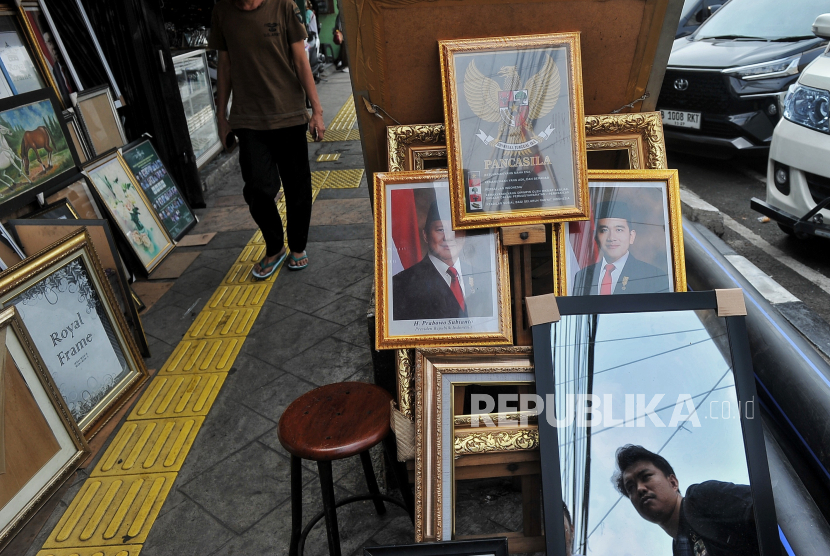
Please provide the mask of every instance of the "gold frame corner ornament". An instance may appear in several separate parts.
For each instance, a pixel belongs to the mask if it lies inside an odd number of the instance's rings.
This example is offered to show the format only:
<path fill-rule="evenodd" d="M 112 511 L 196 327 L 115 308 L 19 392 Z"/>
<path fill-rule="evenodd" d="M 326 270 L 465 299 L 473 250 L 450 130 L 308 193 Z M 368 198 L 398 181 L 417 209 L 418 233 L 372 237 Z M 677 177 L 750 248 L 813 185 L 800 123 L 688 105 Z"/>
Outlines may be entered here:
<path fill-rule="evenodd" d="M 388 185 L 412 184 L 447 181 L 447 171 L 415 172 L 378 173 L 374 175 L 374 219 L 375 247 L 375 315 L 376 319 L 375 334 L 376 349 L 385 349 L 474 345 L 509 345 L 513 343 L 511 301 L 507 276 L 509 265 L 507 249 L 502 243 L 497 230 L 493 230 L 496 250 L 495 263 L 496 310 L 498 321 L 498 332 L 447 333 L 392 336 L 389 331 L 391 309 L 388 302 L 390 285 L 387 279 L 388 265 L 386 257 L 387 240 L 386 206 Z"/>
<path fill-rule="evenodd" d="M 509 225 L 524 225 L 579 220 L 587 218 L 588 191 L 585 126 L 581 125 L 584 120 L 580 39 L 580 32 L 571 32 L 508 37 L 473 39 L 460 39 L 439 41 L 439 50 L 447 144 L 447 151 L 453 224 L 453 229 L 466 229 L 495 227 Z M 573 205 L 494 212 L 467 213 L 462 158 L 458 90 L 455 74 L 455 54 L 501 52 L 558 47 L 567 47 L 568 80 L 570 85 L 567 96 L 569 102 L 571 142 L 574 147 L 573 154 Z"/>

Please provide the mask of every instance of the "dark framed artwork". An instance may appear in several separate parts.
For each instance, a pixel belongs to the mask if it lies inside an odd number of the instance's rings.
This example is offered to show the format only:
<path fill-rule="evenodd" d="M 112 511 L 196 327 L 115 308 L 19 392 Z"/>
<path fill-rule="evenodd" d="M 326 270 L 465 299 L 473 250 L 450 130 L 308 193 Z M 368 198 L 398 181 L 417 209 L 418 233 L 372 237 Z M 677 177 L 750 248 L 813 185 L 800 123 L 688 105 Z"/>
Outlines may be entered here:
<path fill-rule="evenodd" d="M 631 554 L 671 554 L 673 549 L 687 553 L 772 554 L 781 549 L 744 316 L 718 317 L 718 297 L 714 291 L 613 296 L 557 297 L 560 321 L 533 326 L 536 387 L 545 407 L 538 406 L 547 555 L 588 554 L 607 556 L 619 554 L 621 545 Z"/>
<path fill-rule="evenodd" d="M 508 540 L 504 537 L 498 538 L 451 541 L 432 543 L 426 543 L 407 545 L 371 547 L 364 548 L 363 555 L 368 556 L 508 556 Z"/>
<path fill-rule="evenodd" d="M 142 322 L 138 314 L 141 308 L 136 305 L 133 291 L 129 284 L 110 226 L 106 220 L 66 219 L 49 220 L 29 219 L 11 220 L 7 223 L 17 237 L 25 253 L 30 256 L 35 254 L 81 228 L 86 229 L 116 300 L 137 345 L 143 356 L 150 357 L 150 351 Z"/>
<path fill-rule="evenodd" d="M 54 92 L 48 88 L 18 95 L 0 100 L 0 213 L 8 213 L 30 202 L 39 194 L 48 190 L 65 179 L 70 172 L 75 172 L 80 162 L 67 130 Z"/>
<path fill-rule="evenodd" d="M 73 109 L 69 108 L 62 113 L 70 138 L 72 141 L 81 163 L 85 163 L 94 156 L 88 144 L 83 131 L 80 126 L 77 115 Z"/>
<path fill-rule="evenodd" d="M 26 29 L 27 21 L 22 17 L 20 12 L 9 12 L 0 6 L 0 98 L 21 94 L 38 90 L 49 85 L 41 72 L 38 51 L 32 48 L 30 36 Z"/>
<path fill-rule="evenodd" d="M 583 109 L 579 33 L 557 34 L 439 41 L 453 224 L 456 229 L 577 220 L 586 217 L 587 194 L 586 149 Z"/>
<path fill-rule="evenodd" d="M 25 216 L 26 219 L 62 219 L 77 220 L 79 217 L 77 212 L 68 199 L 64 198 L 55 202 L 45 205 L 35 212 Z"/>
<path fill-rule="evenodd" d="M 176 242 L 197 224 L 197 220 L 157 152 L 149 139 L 144 138 L 124 147 L 121 151 L 121 156 L 140 185 L 156 214 L 164 226 L 169 236 Z"/>
<path fill-rule="evenodd" d="M 396 172 L 375 174 L 375 233 L 376 281 L 377 347 L 382 348 L 512 344 L 512 337 L 507 254 L 496 230 L 455 231 L 451 228 L 449 190 L 446 172 Z"/>

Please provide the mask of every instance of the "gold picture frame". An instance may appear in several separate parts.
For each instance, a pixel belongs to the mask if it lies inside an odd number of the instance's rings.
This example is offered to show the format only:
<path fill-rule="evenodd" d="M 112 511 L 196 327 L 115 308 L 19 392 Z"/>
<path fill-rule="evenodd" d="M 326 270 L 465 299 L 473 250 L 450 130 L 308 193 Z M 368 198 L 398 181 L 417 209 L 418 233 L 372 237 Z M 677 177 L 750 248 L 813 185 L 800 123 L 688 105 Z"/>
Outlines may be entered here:
<path fill-rule="evenodd" d="M 617 150 L 627 151 L 630 169 L 667 169 L 664 134 L 659 112 L 644 112 L 642 113 L 594 115 L 585 116 L 586 148 L 588 152 L 596 151 Z M 440 167 L 426 167 L 426 161 L 446 160 L 446 141 L 444 124 L 388 125 L 387 134 L 388 167 L 390 172 L 437 169 Z"/>
<path fill-rule="evenodd" d="M 4 307 L 15 305 L 46 365 L 52 375 L 69 410 L 87 440 L 92 438 L 150 376 L 123 315 L 120 311 L 97 256 L 89 234 L 82 228 L 10 268 L 0 276 L 0 304 Z"/>
<path fill-rule="evenodd" d="M 4 548 L 88 455 L 90 450 L 84 437 L 71 415 L 27 330 L 15 308 L 11 307 L 0 312 L 0 379 L 3 383 L 0 423 L 6 430 L 6 435 L 1 435 L 4 465 L 0 479 L 3 511 L 0 523 L 0 549 Z"/>
<path fill-rule="evenodd" d="M 494 441 L 502 444 L 498 452 L 535 450 L 538 446 L 538 425 L 528 423 L 527 427 L 483 427 L 478 431 L 471 430 L 468 425 L 471 415 L 457 415 L 454 392 L 447 389 L 474 384 L 531 386 L 535 380 L 531 346 L 509 346 L 505 347 L 480 347 L 421 349 L 415 350 L 415 424 L 416 436 L 415 485 L 415 527 L 416 541 L 449 540 L 454 537 L 454 500 L 455 462 L 468 456 L 486 454 L 487 450 L 467 451 L 465 445 L 484 445 Z M 491 414 L 486 416 L 496 422 L 516 415 Z"/>
<path fill-rule="evenodd" d="M 450 195 L 447 172 L 422 172 L 379 173 L 374 176 L 376 319 L 376 349 L 443 346 L 512 344 L 512 319 L 510 307 L 507 252 L 496 229 L 449 234 Z M 428 234 L 426 225 L 435 226 Z M 449 267 L 442 260 L 453 261 Z"/>
<path fill-rule="evenodd" d="M 654 244 L 654 249 L 648 254 L 651 258 L 647 263 L 660 269 L 665 258 L 665 274 L 669 283 L 667 291 L 684 292 L 687 288 L 678 173 L 674 170 L 589 170 L 589 188 L 634 188 L 641 184 L 656 183 L 665 185 L 660 192 L 650 192 L 650 196 L 661 200 L 647 201 L 642 195 L 646 190 L 639 191 L 638 205 L 632 212 L 646 210 L 659 215 L 655 216 L 659 221 L 639 221 L 639 227 L 649 227 L 649 233 L 653 236 L 662 234 L 665 240 L 651 238 L 649 245 Z M 586 253 L 586 249 L 593 249 L 587 239 L 582 242 L 586 247 L 576 254 L 572 243 L 568 243 L 569 223 L 554 226 L 553 250 L 555 275 L 554 290 L 555 295 L 571 295 L 569 285 L 577 279 L 576 274 L 572 279 L 569 261 L 584 259 L 589 260 L 591 253 Z M 630 287 L 637 281 L 628 282 L 624 268 L 614 285 L 614 293 L 640 293 L 636 287 Z M 597 289 L 599 278 L 595 276 L 597 284 L 591 278 L 591 291 Z M 592 230 L 592 221 L 577 224 Z M 651 206 L 644 208 L 649 201 L 661 203 L 660 207 Z M 595 267 L 592 272 L 596 273 L 597 263 L 585 263 Z M 601 186 L 607 182 L 618 184 L 614 186 Z M 634 189 L 626 193 L 629 197 L 634 195 Z M 635 259 L 646 258 L 641 255 L 634 254 Z M 631 244 L 636 245 L 636 235 Z M 656 230 L 659 226 L 663 227 L 662 231 Z M 602 251 L 597 247 L 597 254 Z"/>
<path fill-rule="evenodd" d="M 555 34 L 439 41 L 453 224 L 454 229 L 545 223 L 585 219 L 588 200 L 580 40 L 579 32 Z"/>

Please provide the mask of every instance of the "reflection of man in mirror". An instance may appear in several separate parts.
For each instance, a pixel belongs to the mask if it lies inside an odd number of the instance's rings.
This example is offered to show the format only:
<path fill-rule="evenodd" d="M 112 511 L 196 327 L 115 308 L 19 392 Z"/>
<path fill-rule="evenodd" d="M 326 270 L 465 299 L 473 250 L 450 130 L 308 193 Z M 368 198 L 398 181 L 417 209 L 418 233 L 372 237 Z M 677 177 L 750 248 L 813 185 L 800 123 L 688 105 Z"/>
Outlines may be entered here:
<path fill-rule="evenodd" d="M 69 99 L 69 95 L 72 89 L 64 73 L 64 69 L 60 61 L 58 54 L 58 50 L 51 33 L 47 31 L 42 33 L 43 40 L 47 48 L 49 55 L 53 61 L 50 69 L 54 80 L 61 96 L 65 101 Z"/>
<path fill-rule="evenodd" d="M 439 213 L 437 202 L 432 202 L 421 234 L 428 250 L 427 254 L 420 262 L 393 276 L 393 320 L 437 319 L 492 316 L 492 307 L 490 292 L 490 274 L 478 272 L 461 257 L 466 238 L 466 231 L 452 231 L 450 220 Z"/>
<path fill-rule="evenodd" d="M 598 202 L 594 213 L 596 222 L 594 239 L 602 254 L 602 260 L 579 271 L 575 277 L 573 295 L 598 295 L 670 292 L 667 273 L 634 257 L 629 250 L 635 241 L 636 232 L 631 226 L 630 212 L 627 203 L 618 201 Z"/>
<path fill-rule="evenodd" d="M 613 479 L 617 490 L 630 500 L 635 509 L 642 518 L 661 527 L 673 540 L 672 546 L 673 556 L 757 556 L 759 552 L 754 517 L 754 510 L 750 486 L 710 480 L 688 486 L 685 497 L 680 494 L 679 481 L 673 469 L 666 459 L 640 446 L 626 445 L 616 450 L 617 470 Z"/>

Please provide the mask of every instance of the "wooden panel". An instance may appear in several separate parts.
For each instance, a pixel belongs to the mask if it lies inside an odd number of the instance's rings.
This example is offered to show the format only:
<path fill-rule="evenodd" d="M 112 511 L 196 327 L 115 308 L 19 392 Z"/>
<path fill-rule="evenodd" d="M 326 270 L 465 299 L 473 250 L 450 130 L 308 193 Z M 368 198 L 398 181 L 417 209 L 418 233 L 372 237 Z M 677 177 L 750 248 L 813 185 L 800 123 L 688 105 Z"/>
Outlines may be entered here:
<path fill-rule="evenodd" d="M 502 241 L 505 246 L 524 245 L 528 245 L 540 243 L 545 243 L 546 239 L 546 229 L 544 224 L 537 225 L 501 227 L 500 230 Z"/>

